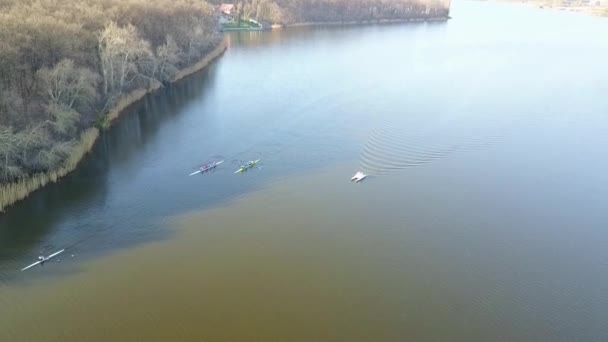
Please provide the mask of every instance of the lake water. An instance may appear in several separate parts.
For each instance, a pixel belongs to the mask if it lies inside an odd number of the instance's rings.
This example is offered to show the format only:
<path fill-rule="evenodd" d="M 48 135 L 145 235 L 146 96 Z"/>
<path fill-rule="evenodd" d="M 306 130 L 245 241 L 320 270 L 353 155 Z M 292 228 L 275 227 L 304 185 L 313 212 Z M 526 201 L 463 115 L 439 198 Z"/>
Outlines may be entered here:
<path fill-rule="evenodd" d="M 452 21 L 439 23 L 304 28 L 227 35 L 230 50 L 207 70 L 145 99 L 104 136 L 81 168 L 65 179 L 37 193 L 0 216 L 0 341 L 150 341 L 154 340 L 231 341 L 608 341 L 608 19 L 508 4 L 460 1 L 453 3 Z M 36 257 L 67 247 L 61 258 L 21 273 Z M 188 177 L 200 165 L 211 160 L 226 160 L 215 172 Z M 242 174 L 233 174 L 243 162 L 261 158 L 259 166 Z M 359 169 L 370 175 L 357 185 L 348 180 Z"/>

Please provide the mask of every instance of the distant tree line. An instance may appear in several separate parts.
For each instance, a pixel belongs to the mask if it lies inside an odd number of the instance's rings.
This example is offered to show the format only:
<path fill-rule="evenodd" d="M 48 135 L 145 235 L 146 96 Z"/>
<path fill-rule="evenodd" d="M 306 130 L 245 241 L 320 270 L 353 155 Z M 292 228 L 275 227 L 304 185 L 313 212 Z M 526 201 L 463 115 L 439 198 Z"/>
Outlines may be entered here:
<path fill-rule="evenodd" d="M 312 0 L 240 0 L 233 3 L 237 5 L 237 16 L 259 20 L 265 20 L 272 23 L 285 24 L 312 22 L 339 22 L 383 20 L 435 18 L 444 18 L 448 16 L 449 8 L 449 0 Z M 230 0 L 211 0 L 212 3 L 217 4 L 224 2 L 230 2 Z"/>
<path fill-rule="evenodd" d="M 219 43 L 213 6 L 201 0 L 0 0 L 0 183 L 12 181 L 26 174 L 53 169 L 69 156 L 77 143 L 80 132 L 91 126 L 124 95 L 136 89 L 151 87 L 172 80 L 178 70 L 196 62 Z"/>

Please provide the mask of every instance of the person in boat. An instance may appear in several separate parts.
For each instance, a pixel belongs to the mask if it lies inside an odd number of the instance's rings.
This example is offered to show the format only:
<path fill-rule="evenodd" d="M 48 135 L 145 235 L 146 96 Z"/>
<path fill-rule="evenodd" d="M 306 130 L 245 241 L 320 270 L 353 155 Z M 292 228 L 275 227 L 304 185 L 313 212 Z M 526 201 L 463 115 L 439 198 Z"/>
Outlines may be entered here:
<path fill-rule="evenodd" d="M 41 255 L 42 256 L 38 256 L 38 260 L 40 261 L 40 265 L 44 264 L 45 260 L 46 261 L 45 257 Z"/>

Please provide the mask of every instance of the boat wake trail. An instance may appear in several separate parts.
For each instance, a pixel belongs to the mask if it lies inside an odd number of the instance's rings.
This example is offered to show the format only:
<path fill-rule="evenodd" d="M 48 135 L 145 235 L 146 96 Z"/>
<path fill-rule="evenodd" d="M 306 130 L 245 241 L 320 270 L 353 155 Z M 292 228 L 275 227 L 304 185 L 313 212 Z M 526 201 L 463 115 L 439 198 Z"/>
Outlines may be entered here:
<path fill-rule="evenodd" d="M 469 127 L 462 125 L 456 125 L 449 123 L 422 126 L 418 125 L 387 123 L 375 128 L 371 133 L 360 155 L 360 169 L 370 175 L 376 175 L 419 166 L 431 163 L 448 157 L 456 153 L 463 152 L 482 150 L 500 142 L 504 137 L 504 125 L 494 125 L 490 128 Z"/>

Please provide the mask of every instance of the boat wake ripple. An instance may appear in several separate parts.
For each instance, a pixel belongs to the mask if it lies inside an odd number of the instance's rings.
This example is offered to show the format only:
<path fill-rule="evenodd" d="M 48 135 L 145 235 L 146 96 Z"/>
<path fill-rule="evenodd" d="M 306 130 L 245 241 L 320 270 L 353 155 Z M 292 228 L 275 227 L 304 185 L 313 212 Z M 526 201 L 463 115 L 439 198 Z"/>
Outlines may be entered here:
<path fill-rule="evenodd" d="M 445 125 L 430 129 L 419 128 L 418 130 L 401 128 L 394 124 L 383 124 L 372 131 L 360 155 L 360 169 L 369 174 L 380 174 L 423 165 L 445 158 L 455 153 L 482 150 L 502 141 L 504 134 L 501 129 L 495 129 L 484 130 L 485 134 L 476 134 L 466 127 L 461 128 Z"/>

